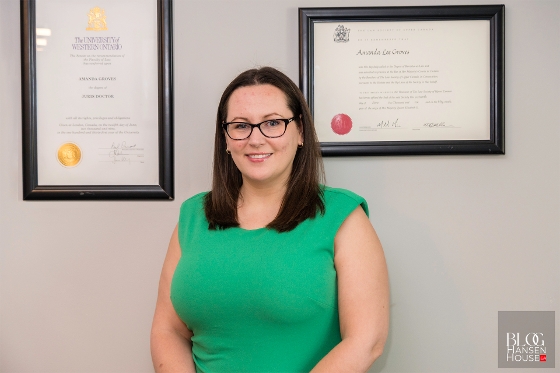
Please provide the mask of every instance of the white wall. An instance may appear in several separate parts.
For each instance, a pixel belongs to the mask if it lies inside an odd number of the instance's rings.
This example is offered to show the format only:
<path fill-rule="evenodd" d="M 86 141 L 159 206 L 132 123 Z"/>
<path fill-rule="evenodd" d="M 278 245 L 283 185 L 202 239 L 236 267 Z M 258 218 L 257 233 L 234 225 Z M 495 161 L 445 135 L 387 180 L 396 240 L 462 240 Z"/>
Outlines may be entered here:
<path fill-rule="evenodd" d="M 277 0 L 265 1 L 223 0 L 175 0 L 174 15 L 176 201 L 169 202 L 31 202 L 22 200 L 19 0 L 0 0 L 0 233 L 0 373 L 123 372 L 152 372 L 148 338 L 160 268 L 181 201 L 209 187 L 214 117 L 221 90 L 239 72 L 255 65 L 274 65 L 298 81 L 298 6 L 440 5 L 494 3 L 482 0 L 382 1 Z M 506 155 L 374 157 L 325 158 L 328 184 L 349 188 L 365 196 L 371 206 L 371 218 L 384 244 L 389 267 L 392 293 L 392 327 L 386 351 L 372 371 L 399 372 L 497 372 L 497 320 L 499 310 L 559 310 L 560 255 L 560 1 L 503 0 L 506 5 Z"/>

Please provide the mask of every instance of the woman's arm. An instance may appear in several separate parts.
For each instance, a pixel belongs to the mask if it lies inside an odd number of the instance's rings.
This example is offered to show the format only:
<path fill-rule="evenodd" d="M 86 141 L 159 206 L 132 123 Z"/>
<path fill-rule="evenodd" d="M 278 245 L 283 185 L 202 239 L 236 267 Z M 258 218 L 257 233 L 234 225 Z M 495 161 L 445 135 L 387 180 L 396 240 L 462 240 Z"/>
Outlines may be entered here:
<path fill-rule="evenodd" d="M 170 286 L 173 275 L 181 254 L 178 238 L 177 226 L 172 235 L 160 278 L 157 302 L 150 337 L 152 359 L 156 373 L 169 373 L 173 372 L 182 373 L 194 373 L 195 369 L 191 349 L 191 339 L 192 333 L 188 328 L 180 319 L 176 313 L 170 299 Z"/>
<path fill-rule="evenodd" d="M 357 207 L 347 218 L 341 226 L 335 238 L 335 265 L 337 273 L 339 318 L 342 341 L 325 356 L 313 369 L 311 373 L 330 372 L 366 372 L 376 359 L 382 354 L 384 345 L 388 334 L 389 316 L 389 298 L 388 275 L 384 254 L 379 240 L 369 220 L 361 207 Z"/>

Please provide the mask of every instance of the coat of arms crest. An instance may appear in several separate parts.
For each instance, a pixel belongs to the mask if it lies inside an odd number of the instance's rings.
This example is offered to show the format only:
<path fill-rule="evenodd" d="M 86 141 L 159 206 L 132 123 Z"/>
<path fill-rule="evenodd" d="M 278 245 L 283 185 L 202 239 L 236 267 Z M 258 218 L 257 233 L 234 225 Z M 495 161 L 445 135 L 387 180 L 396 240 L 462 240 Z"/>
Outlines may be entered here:
<path fill-rule="evenodd" d="M 350 30 L 349 28 L 345 28 L 343 25 L 339 25 L 335 30 L 334 35 L 334 41 L 338 43 L 343 42 L 345 43 L 349 41 L 349 36 Z"/>
<path fill-rule="evenodd" d="M 95 7 L 89 10 L 88 17 L 89 19 L 88 24 L 87 31 L 104 31 L 109 29 L 107 27 L 105 11 L 99 7 Z"/>

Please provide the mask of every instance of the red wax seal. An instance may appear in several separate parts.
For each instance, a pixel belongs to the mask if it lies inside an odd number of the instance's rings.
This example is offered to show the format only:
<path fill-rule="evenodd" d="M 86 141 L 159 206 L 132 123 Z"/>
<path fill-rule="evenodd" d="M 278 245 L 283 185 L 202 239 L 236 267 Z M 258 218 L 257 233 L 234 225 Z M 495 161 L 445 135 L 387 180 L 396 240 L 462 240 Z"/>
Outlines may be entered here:
<path fill-rule="evenodd" d="M 336 114 L 331 121 L 331 127 L 334 132 L 339 135 L 344 135 L 350 132 L 352 128 L 352 121 L 350 117 L 348 115 L 344 114 Z"/>

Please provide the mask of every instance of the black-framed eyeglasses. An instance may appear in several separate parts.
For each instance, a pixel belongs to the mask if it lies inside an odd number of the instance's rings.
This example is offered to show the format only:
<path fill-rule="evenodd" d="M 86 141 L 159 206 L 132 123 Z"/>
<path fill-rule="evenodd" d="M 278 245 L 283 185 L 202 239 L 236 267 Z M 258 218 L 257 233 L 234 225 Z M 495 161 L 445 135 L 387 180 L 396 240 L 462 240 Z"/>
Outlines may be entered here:
<path fill-rule="evenodd" d="M 223 128 L 232 140 L 243 140 L 250 137 L 254 128 L 257 127 L 264 136 L 270 138 L 274 138 L 281 137 L 286 131 L 288 124 L 293 121 L 297 117 L 293 117 L 289 119 L 270 119 L 257 124 L 253 124 L 244 122 L 225 122 L 221 124 Z"/>

